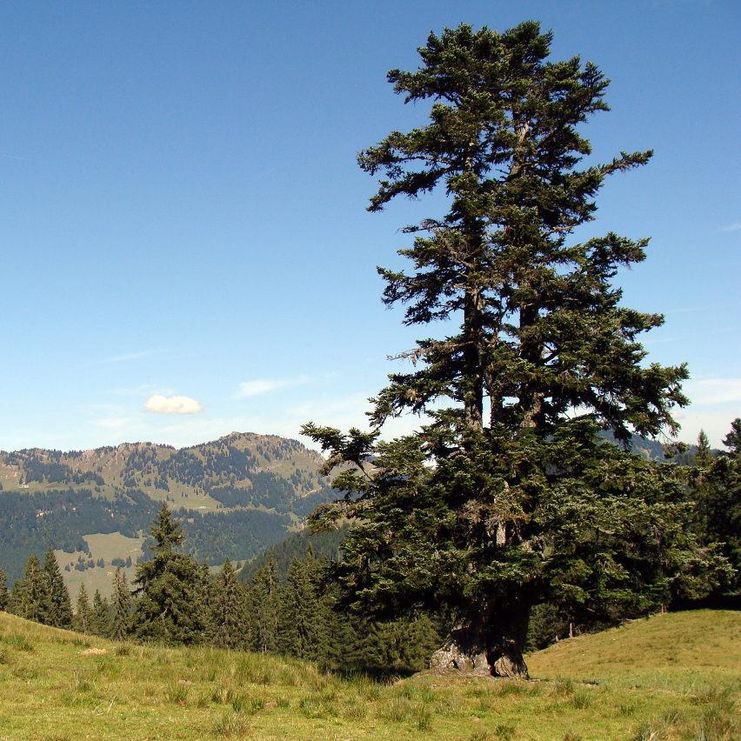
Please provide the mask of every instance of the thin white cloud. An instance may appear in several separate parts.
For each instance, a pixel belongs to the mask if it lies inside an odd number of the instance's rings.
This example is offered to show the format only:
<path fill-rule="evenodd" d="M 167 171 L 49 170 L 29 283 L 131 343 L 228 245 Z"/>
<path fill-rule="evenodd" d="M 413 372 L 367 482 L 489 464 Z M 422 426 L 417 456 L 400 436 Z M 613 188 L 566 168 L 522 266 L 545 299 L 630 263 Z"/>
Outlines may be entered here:
<path fill-rule="evenodd" d="M 163 414 L 195 414 L 201 412 L 203 408 L 200 402 L 189 397 L 177 395 L 167 396 L 160 394 L 154 394 L 148 398 L 145 404 L 145 409 L 151 412 Z"/>
<path fill-rule="evenodd" d="M 105 417 L 96 420 L 92 423 L 96 426 L 107 430 L 116 431 L 128 430 L 135 421 L 132 417 L 117 417 Z"/>
<path fill-rule="evenodd" d="M 741 378 L 708 378 L 688 381 L 685 385 L 685 392 L 693 405 L 702 406 L 735 403 L 741 403 Z"/>
<path fill-rule="evenodd" d="M 301 376 L 293 379 L 254 379 L 240 383 L 236 398 L 249 398 L 273 392 L 280 389 L 292 388 L 303 385 L 309 382 L 309 378 L 305 376 Z"/>
<path fill-rule="evenodd" d="M 720 231 L 727 233 L 731 233 L 741 231 L 741 222 L 735 222 L 721 228 Z"/>
<path fill-rule="evenodd" d="M 129 362 L 145 358 L 155 354 L 155 351 L 148 350 L 146 351 L 139 351 L 124 353 L 106 358 L 99 361 L 102 364 L 116 364 Z"/>

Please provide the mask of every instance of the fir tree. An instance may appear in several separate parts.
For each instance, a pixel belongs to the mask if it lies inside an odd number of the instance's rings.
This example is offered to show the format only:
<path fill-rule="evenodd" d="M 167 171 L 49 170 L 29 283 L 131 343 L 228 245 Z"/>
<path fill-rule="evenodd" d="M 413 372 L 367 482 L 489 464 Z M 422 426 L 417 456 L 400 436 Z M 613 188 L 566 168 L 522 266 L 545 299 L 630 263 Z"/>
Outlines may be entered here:
<path fill-rule="evenodd" d="M 213 642 L 218 646 L 232 649 L 243 648 L 247 642 L 246 625 L 246 612 L 244 588 L 237 578 L 231 562 L 227 559 L 215 584 L 212 611 L 212 630 Z"/>
<path fill-rule="evenodd" d="M 9 598 L 9 594 L 7 586 L 6 574 L 5 574 L 4 570 L 0 569 L 0 611 L 4 611 L 8 608 Z"/>
<path fill-rule="evenodd" d="M 104 637 L 110 637 L 111 631 L 111 623 L 110 608 L 107 599 L 103 597 L 98 589 L 96 589 L 93 598 L 90 625 L 90 632 L 96 635 Z"/>
<path fill-rule="evenodd" d="M 702 429 L 698 435 L 697 448 L 694 458 L 694 464 L 700 468 L 706 468 L 710 466 L 713 460 L 713 456 L 708 437 Z"/>
<path fill-rule="evenodd" d="M 111 610 L 111 637 L 116 640 L 124 640 L 129 634 L 131 627 L 131 616 L 133 608 L 133 599 L 127 582 L 125 573 L 121 568 L 117 568 L 114 576 L 112 601 Z"/>
<path fill-rule="evenodd" d="M 279 615 L 281 611 L 281 596 L 275 560 L 271 557 L 267 562 L 255 575 L 247 590 L 247 605 L 251 638 L 251 646 L 253 650 L 261 652 L 273 652 L 278 650 L 278 643 Z"/>
<path fill-rule="evenodd" d="M 152 558 L 137 567 L 136 592 L 139 596 L 133 621 L 135 635 L 142 639 L 174 643 L 192 644 L 202 640 L 207 624 L 206 611 L 201 574 L 198 565 L 193 558 L 180 551 L 184 538 L 180 525 L 176 522 L 170 509 L 163 503 L 151 531 L 154 542 L 152 549 Z"/>
<path fill-rule="evenodd" d="M 281 653 L 298 658 L 318 661 L 326 656 L 328 639 L 326 613 L 317 590 L 316 577 L 318 564 L 310 552 L 304 559 L 294 559 L 290 565 L 282 591 L 282 609 L 279 617 L 278 646 Z"/>
<path fill-rule="evenodd" d="M 45 556 L 44 570 L 48 578 L 49 588 L 49 624 L 60 628 L 71 629 L 73 620 L 70 596 L 55 556 L 53 550 L 48 550 Z"/>
<path fill-rule="evenodd" d="M 84 583 L 82 583 L 79 590 L 73 622 L 74 629 L 79 632 L 88 634 L 93 632 L 93 618 L 89 598 Z"/>
<path fill-rule="evenodd" d="M 702 542 L 708 547 L 717 547 L 728 560 L 732 568 L 721 590 L 737 596 L 741 591 L 741 419 L 735 419 L 732 428 L 724 440 L 724 446 L 729 450 L 716 457 L 711 455 L 707 438 L 701 433 L 692 473 L 692 496 L 695 502 L 698 529 Z"/>
<path fill-rule="evenodd" d="M 30 555 L 25 565 L 23 578 L 15 583 L 11 595 L 10 603 L 13 613 L 21 617 L 43 623 L 48 623 L 50 615 L 50 586 L 48 576 L 41 566 L 36 555 Z"/>
<path fill-rule="evenodd" d="M 429 124 L 406 133 L 396 131 L 358 157 L 364 171 L 382 176 L 369 210 L 378 211 L 399 195 L 413 197 L 437 188 L 448 193 L 448 212 L 407 229 L 416 235 L 412 246 L 400 252 L 413 264 L 412 272 L 382 269 L 385 304 L 406 303 L 406 325 L 451 320 L 451 334 L 421 340 L 405 357 L 416 366 L 410 373 L 396 373 L 374 400 L 369 433 L 305 425 L 304 431 L 331 453 L 327 467 L 346 461 L 356 465 L 338 476 L 334 486 L 350 493 L 344 503 L 318 511 L 312 518 L 316 527 L 345 515 L 355 519 L 337 572 L 346 602 L 357 610 L 391 616 L 420 608 L 443 610 L 451 616 L 449 636 L 434 663 L 504 676 L 527 675 L 522 655 L 532 606 L 553 601 L 565 609 L 614 615 L 641 612 L 666 603 L 687 562 L 698 562 L 706 572 L 721 566 L 711 554 L 702 554 L 680 524 L 687 516 L 675 474 L 596 438 L 599 429 L 610 429 L 618 441 L 677 429 L 671 408 L 687 403 L 680 389 L 687 368 L 646 365 L 640 334 L 663 323 L 661 317 L 620 306 L 621 292 L 611 284 L 620 267 L 643 261 L 647 242 L 610 234 L 575 243 L 570 237 L 576 228 L 594 219 L 596 195 L 608 176 L 647 163 L 652 152 L 622 153 L 608 163 L 580 167 L 591 146 L 577 129 L 596 112 L 605 110 L 606 79 L 597 67 L 578 58 L 549 62 L 551 35 L 528 21 L 503 33 L 463 26 L 431 36 L 419 52 L 422 65 L 414 72 L 390 71 L 388 78 L 407 103 L 431 101 Z M 426 413 L 431 420 L 418 435 L 378 444 L 379 427 L 389 417 L 407 412 Z"/>

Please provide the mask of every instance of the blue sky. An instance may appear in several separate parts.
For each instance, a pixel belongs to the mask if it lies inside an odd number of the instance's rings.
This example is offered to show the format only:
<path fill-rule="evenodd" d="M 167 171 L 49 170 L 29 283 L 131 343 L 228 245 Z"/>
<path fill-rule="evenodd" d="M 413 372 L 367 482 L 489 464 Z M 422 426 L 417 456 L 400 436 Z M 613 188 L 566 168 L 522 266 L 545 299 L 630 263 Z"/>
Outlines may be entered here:
<path fill-rule="evenodd" d="M 741 353 L 738 339 L 741 226 L 739 132 L 741 4 L 732 0 L 628 2 L 397 2 L 8 3 L 0 5 L 0 344 L 0 449 L 39 446 L 76 449 L 143 439 L 184 446 L 238 430 L 297 436 L 300 424 L 310 419 L 342 426 L 363 421 L 366 402 L 395 367 L 385 356 L 407 349 L 419 332 L 400 327 L 400 311 L 384 309 L 374 266 L 399 264 L 394 251 L 408 242 L 398 227 L 443 208 L 433 201 L 394 204 L 380 215 L 364 211 L 375 183 L 355 166 L 355 155 L 394 128 L 408 128 L 424 116 L 424 108 L 403 106 L 384 79 L 387 68 L 416 68 L 416 51 L 430 31 L 464 22 L 503 29 L 532 17 L 554 31 L 554 58 L 578 54 L 597 63 L 612 81 L 607 98 L 613 108 L 586 127 L 597 158 L 608 159 L 620 150 L 656 149 L 651 165 L 613 180 L 602 192 L 597 222 L 589 229 L 652 237 L 647 261 L 619 277 L 629 306 L 666 313 L 666 325 L 646 338 L 651 361 L 690 364 L 692 406 L 679 413 L 686 441 L 704 427 L 716 445 L 741 411 Z M 388 432 L 407 430 L 414 420 L 400 420 Z"/>

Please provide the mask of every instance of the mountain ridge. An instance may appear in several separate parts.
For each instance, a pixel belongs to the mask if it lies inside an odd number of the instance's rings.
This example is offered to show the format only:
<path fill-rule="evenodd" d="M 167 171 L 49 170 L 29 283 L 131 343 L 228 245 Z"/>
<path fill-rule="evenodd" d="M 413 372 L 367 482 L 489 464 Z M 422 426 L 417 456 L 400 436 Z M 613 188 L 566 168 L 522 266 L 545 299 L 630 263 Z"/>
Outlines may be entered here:
<path fill-rule="evenodd" d="M 295 530 L 314 507 L 337 496 L 331 489 L 329 479 L 321 474 L 322 456 L 294 439 L 249 432 L 232 432 L 215 440 L 182 448 L 150 442 L 125 443 L 86 450 L 63 451 L 41 448 L 27 448 L 12 452 L 0 451 L 0 567 L 5 569 L 11 579 L 19 577 L 22 563 L 29 554 L 52 548 L 60 552 L 88 554 L 96 564 L 101 559 L 107 567 L 113 557 L 105 552 L 91 553 L 86 537 L 116 533 L 130 539 L 142 537 L 161 502 L 165 502 L 175 510 L 182 521 L 188 544 L 195 556 L 210 564 L 250 558 Z"/>

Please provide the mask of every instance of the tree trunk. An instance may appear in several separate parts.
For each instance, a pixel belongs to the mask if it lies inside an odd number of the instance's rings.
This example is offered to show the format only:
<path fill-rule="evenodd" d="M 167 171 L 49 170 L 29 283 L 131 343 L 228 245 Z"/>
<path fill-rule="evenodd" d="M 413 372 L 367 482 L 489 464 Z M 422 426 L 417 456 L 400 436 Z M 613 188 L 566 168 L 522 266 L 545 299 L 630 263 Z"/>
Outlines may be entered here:
<path fill-rule="evenodd" d="M 483 426 L 483 390 L 484 384 L 481 351 L 483 343 L 482 314 L 482 296 L 478 289 L 471 287 L 467 287 L 465 295 L 463 328 L 464 344 L 463 354 L 464 362 L 464 382 L 466 386 L 464 390 L 464 413 L 467 424 L 474 430 L 481 430 Z"/>
<path fill-rule="evenodd" d="M 511 609 L 494 616 L 484 623 L 461 623 L 452 630 L 444 646 L 433 654 L 430 668 L 438 670 L 454 669 L 463 673 L 479 676 L 492 676 L 506 678 L 528 678 L 528 670 L 522 654 L 529 620 L 529 610 Z"/>

